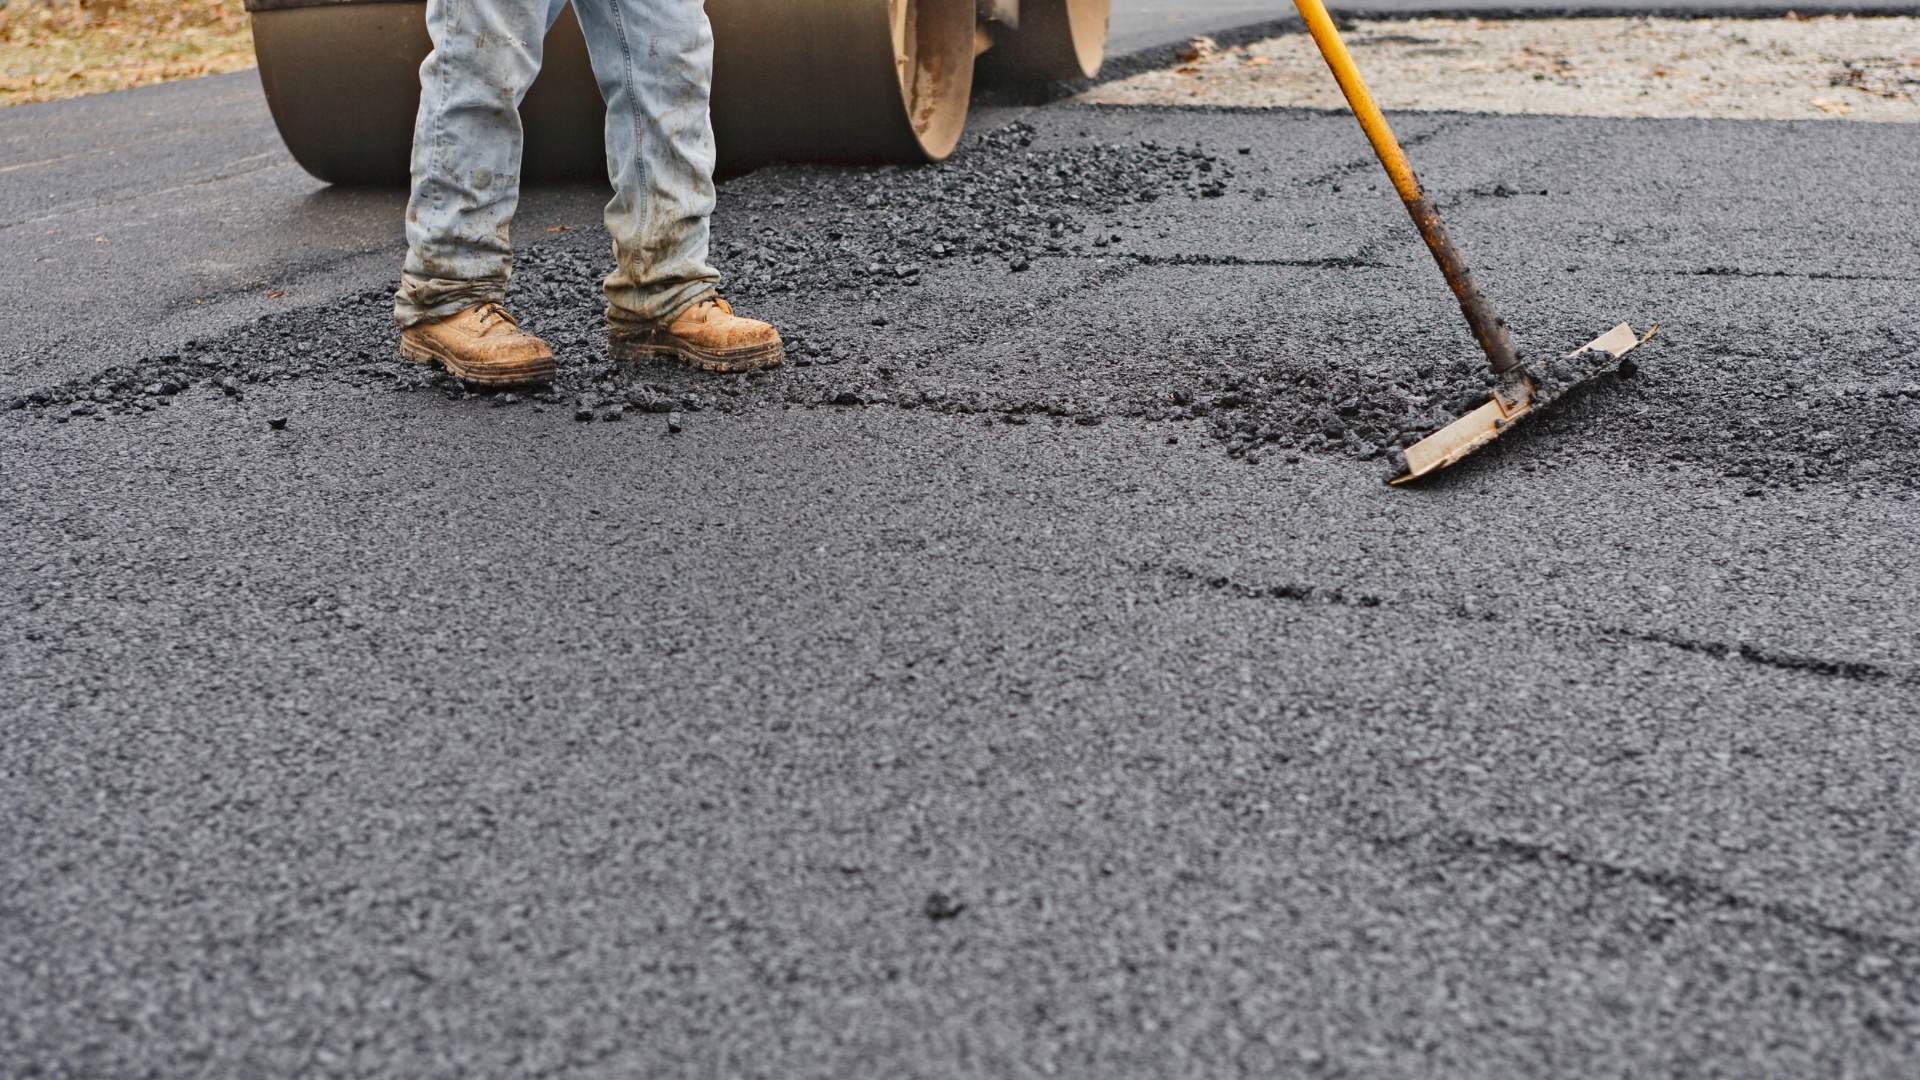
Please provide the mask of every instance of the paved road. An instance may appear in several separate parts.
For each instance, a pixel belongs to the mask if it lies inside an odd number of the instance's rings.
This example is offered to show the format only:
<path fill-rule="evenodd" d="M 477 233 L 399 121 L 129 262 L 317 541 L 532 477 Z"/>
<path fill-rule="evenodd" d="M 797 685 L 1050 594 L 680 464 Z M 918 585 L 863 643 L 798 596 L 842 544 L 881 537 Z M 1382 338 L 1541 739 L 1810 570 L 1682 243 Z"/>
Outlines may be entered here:
<path fill-rule="evenodd" d="M 2 415 L 0 722 L 0 1072 L 8 1075 L 1455 1076 L 1908 1075 L 1920 1045 L 1915 693 L 1920 692 L 1920 308 L 1920 159 L 1898 126 L 1406 115 L 1398 124 L 1490 289 L 1536 350 L 1630 319 L 1666 319 L 1632 379 L 1609 379 L 1435 486 L 1400 492 L 1378 484 L 1377 442 L 1474 386 L 1470 344 L 1348 120 L 1313 115 L 1054 107 L 930 170 L 769 169 L 728 186 L 715 227 L 739 296 L 789 329 L 807 365 L 736 383 L 605 364 L 588 313 L 601 252 L 589 191 L 545 196 L 517 286 L 516 307 L 563 346 L 567 377 L 546 401 L 470 397 L 386 361 L 377 195 L 331 196 L 307 228 L 331 269 L 281 254 L 294 303 L 257 323 L 253 285 L 180 320 L 201 343 L 176 357 L 41 333 L 8 390 L 73 373 L 115 404 L 39 404 Z M 221 212 L 128 179 L 124 205 L 153 206 L 151 236 Z M 115 171 L 73 168 L 74 215 L 104 214 Z M 295 205 L 312 190 L 268 163 L 248 183 Z M 95 281 L 158 271 L 159 258 L 101 254 Z M 179 375 L 193 384 L 160 407 L 140 387 Z M 991 214 L 974 204 L 987 183 L 1021 197 Z"/>

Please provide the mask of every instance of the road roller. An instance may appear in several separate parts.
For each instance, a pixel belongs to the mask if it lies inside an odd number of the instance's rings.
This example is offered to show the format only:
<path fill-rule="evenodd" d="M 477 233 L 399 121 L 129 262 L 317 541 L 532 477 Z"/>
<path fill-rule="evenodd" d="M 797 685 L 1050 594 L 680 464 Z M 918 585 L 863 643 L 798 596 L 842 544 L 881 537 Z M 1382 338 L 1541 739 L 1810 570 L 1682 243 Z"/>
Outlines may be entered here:
<path fill-rule="evenodd" d="M 1110 0 L 706 0 L 716 46 L 711 107 L 721 174 L 735 174 L 775 161 L 849 163 L 935 163 L 952 153 L 964 128 L 977 60 L 1014 79 L 1054 81 L 1093 77 L 1103 61 Z M 277 128 L 296 161 L 317 179 L 338 184 L 405 184 L 423 60 L 430 50 L 423 0 L 247 0 L 262 84 Z M 542 71 L 523 101 L 523 175 L 529 179 L 605 179 L 604 110 L 578 21 L 565 0 L 551 0 Z"/>

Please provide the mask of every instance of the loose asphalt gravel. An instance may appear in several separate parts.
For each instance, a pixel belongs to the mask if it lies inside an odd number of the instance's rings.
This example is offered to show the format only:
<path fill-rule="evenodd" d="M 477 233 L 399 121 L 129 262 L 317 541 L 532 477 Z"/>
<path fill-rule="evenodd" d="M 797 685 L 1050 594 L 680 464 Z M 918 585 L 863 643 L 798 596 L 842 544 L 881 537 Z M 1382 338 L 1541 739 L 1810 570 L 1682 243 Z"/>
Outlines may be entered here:
<path fill-rule="evenodd" d="M 1314 113 L 1057 106 L 996 114 L 940 168 L 775 167 L 726 184 L 714 229 L 730 297 L 790 331 L 793 365 L 760 378 L 717 379 L 605 361 L 594 299 L 606 242 L 577 190 L 541 197 L 511 301 L 563 356 L 552 393 L 479 396 L 398 361 L 381 278 L 254 320 L 221 316 L 202 337 L 89 363 L 74 334 L 17 344 L 0 421 L 0 642 L 0 1074 L 27 1076 L 1909 1076 L 1920 1053 L 1919 731 L 1920 149 L 1898 126 L 1399 114 L 1394 121 L 1483 282 L 1535 356 L 1569 349 L 1621 320 L 1663 323 L 1628 377 L 1605 375 L 1439 481 L 1403 491 L 1379 483 L 1389 449 L 1469 402 L 1483 382 L 1457 312 L 1349 118 Z"/>

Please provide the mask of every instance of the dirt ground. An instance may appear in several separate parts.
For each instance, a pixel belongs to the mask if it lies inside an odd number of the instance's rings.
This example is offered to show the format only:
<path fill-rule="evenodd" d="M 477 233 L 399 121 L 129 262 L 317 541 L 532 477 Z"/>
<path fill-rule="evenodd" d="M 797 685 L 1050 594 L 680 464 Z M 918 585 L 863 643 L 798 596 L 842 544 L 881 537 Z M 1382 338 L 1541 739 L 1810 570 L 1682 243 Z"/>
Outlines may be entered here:
<path fill-rule="evenodd" d="M 1920 123 L 1920 18 L 1823 17 L 1754 20 L 1726 19 L 1597 18 L 1500 21 L 1436 19 L 1358 22 L 1344 34 L 1377 101 L 1389 109 L 1573 115 L 1788 119 L 1823 118 Z M 1091 103 L 1344 107 L 1343 100 L 1310 38 L 1301 32 L 1222 51 L 1205 38 L 1195 39 L 1186 63 L 1097 87 L 1083 96 Z"/>
<path fill-rule="evenodd" d="M 0 8 L 0 107 L 65 98 L 177 79 L 244 69 L 255 65 L 249 22 L 239 0 L 7 0 Z"/>

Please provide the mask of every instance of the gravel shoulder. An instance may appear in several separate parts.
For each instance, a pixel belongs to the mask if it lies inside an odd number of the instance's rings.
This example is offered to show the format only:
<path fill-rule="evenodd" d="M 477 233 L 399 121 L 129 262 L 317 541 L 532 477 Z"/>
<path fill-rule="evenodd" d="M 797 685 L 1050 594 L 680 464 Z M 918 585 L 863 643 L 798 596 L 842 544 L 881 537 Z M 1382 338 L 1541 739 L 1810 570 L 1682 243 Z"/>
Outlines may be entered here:
<path fill-rule="evenodd" d="M 1831 15 L 1800 19 L 1672 18 L 1461 19 L 1355 20 L 1344 34 L 1376 98 L 1385 109 L 1562 115 L 1920 122 L 1920 19 L 1904 17 L 1859 18 Z M 1180 64 L 1097 86 L 1080 97 L 1093 103 L 1346 108 L 1310 37 L 1300 31 L 1221 50 L 1208 39 L 1197 39 Z"/>

